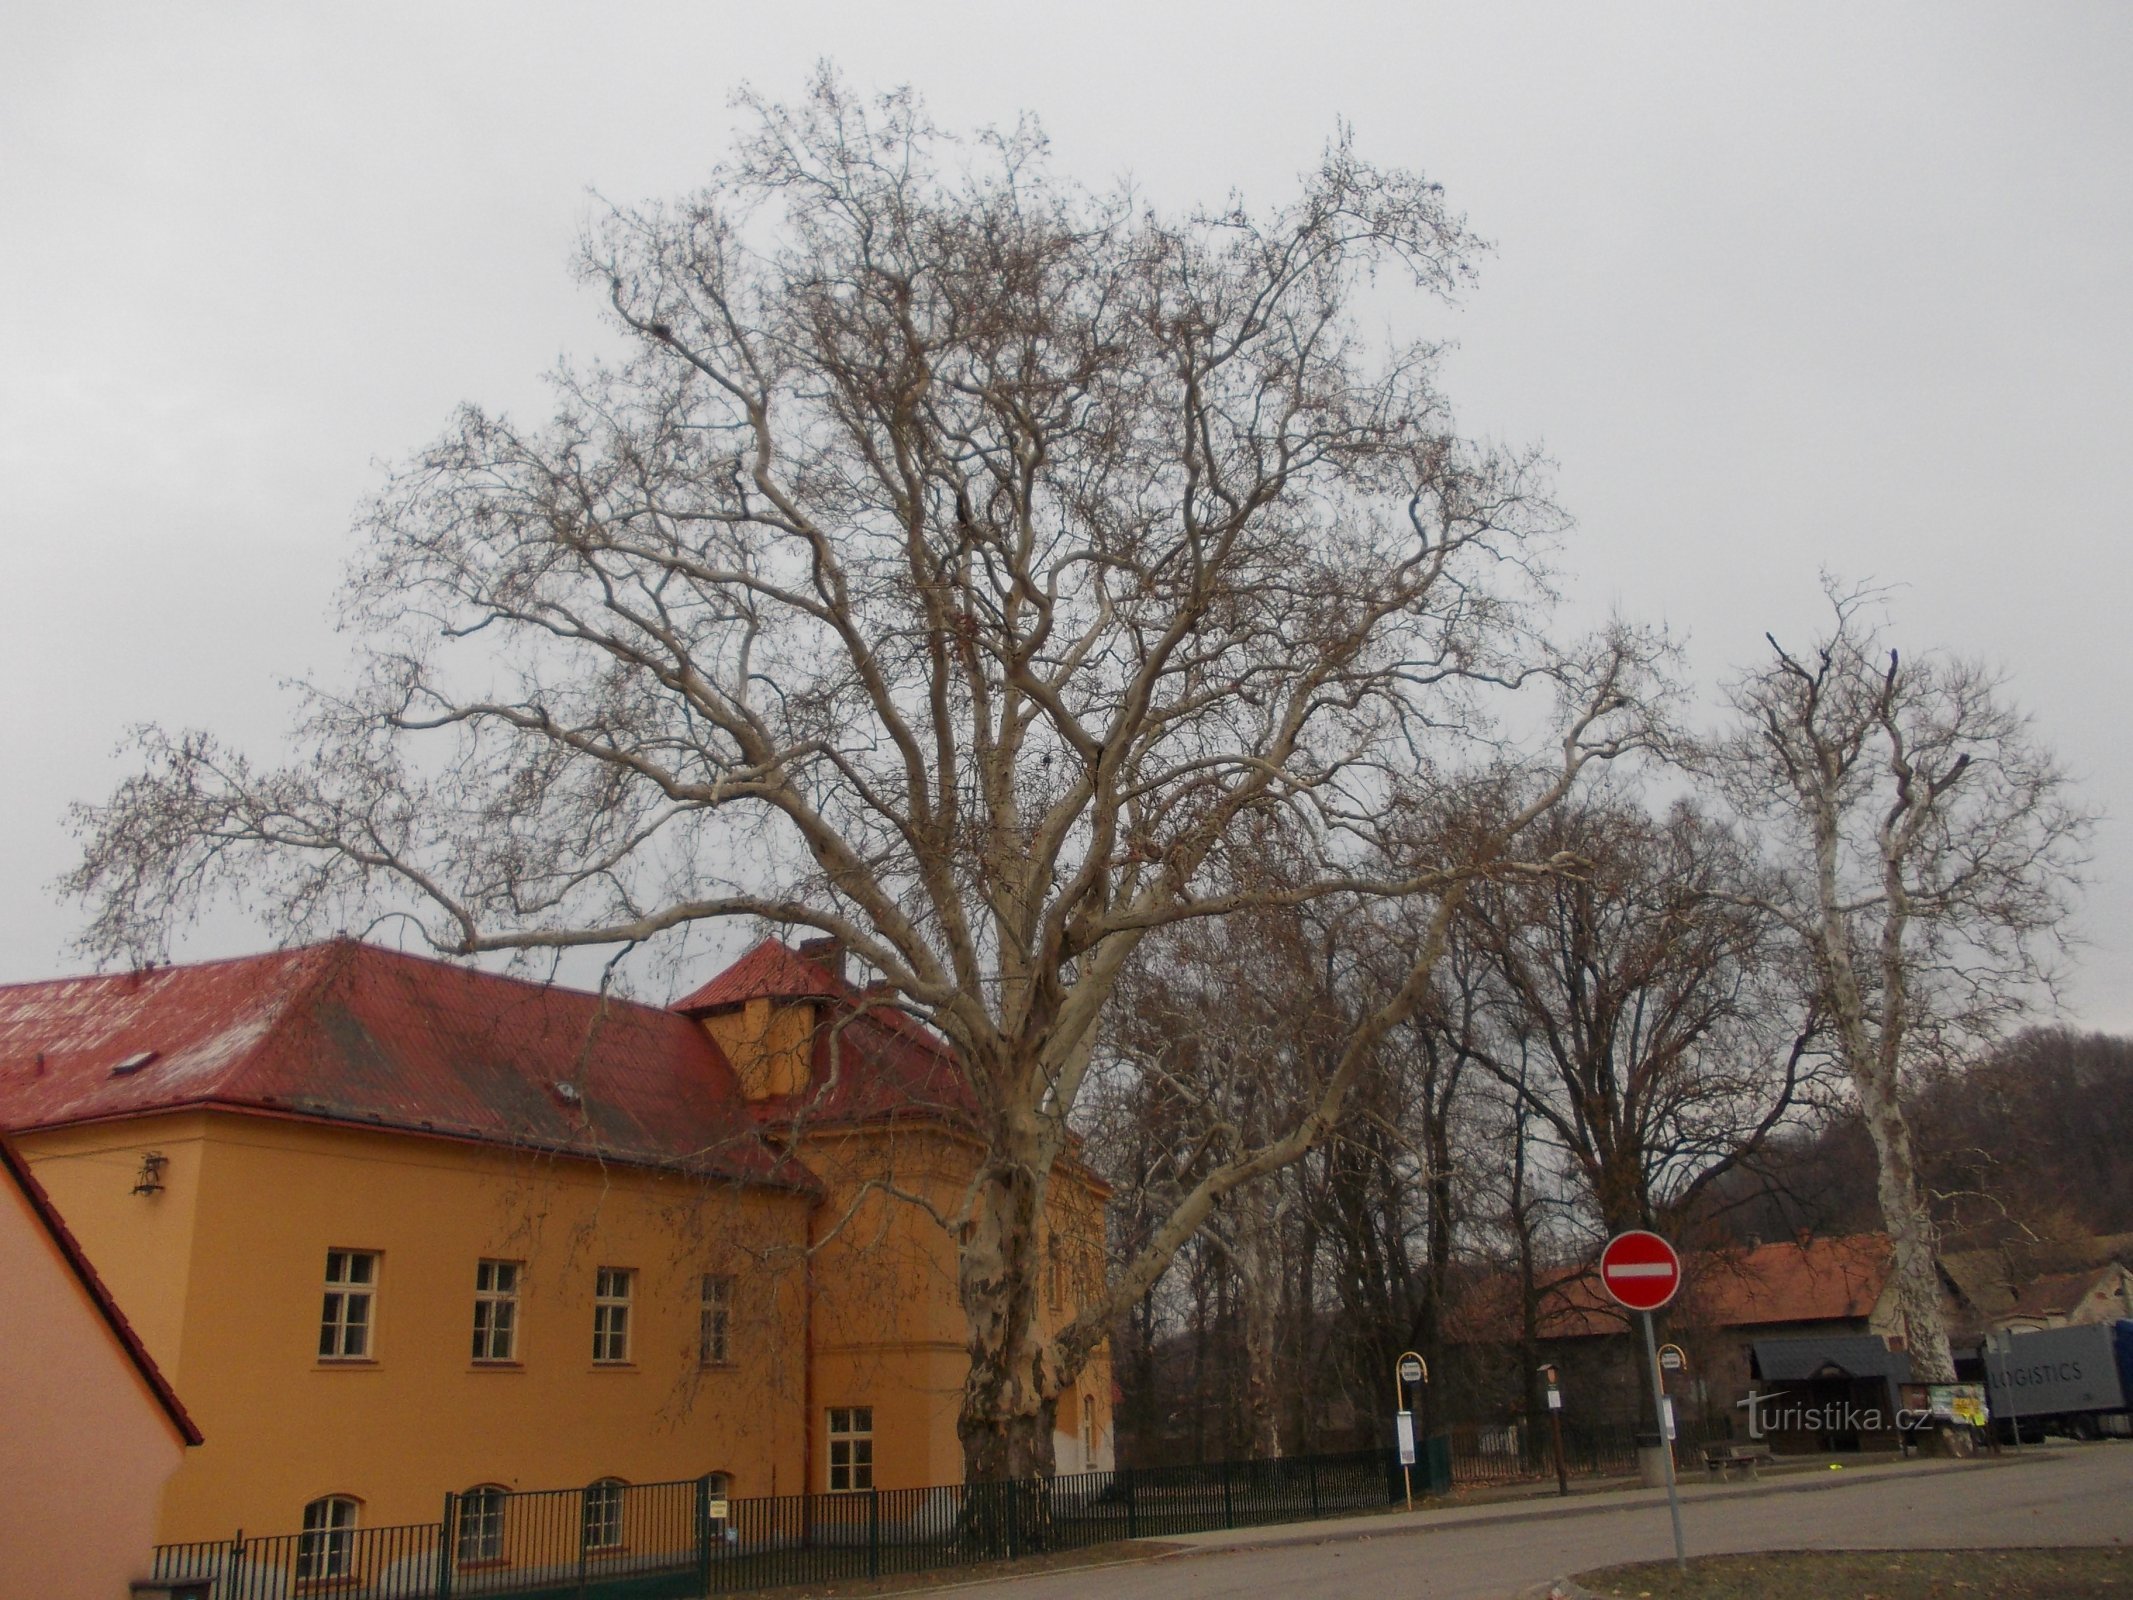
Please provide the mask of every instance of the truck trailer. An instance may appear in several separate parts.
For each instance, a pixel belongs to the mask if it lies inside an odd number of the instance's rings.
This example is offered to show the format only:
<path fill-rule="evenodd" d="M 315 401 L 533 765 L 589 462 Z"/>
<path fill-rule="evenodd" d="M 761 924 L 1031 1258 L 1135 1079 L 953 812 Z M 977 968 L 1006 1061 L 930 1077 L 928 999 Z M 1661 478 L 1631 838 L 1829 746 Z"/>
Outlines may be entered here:
<path fill-rule="evenodd" d="M 2133 1319 L 2107 1324 L 2086 1324 L 2002 1335 L 1988 1340 L 1982 1353 L 1991 1411 L 1996 1421 L 2027 1436 L 2050 1432 L 2089 1440 L 2104 1434 L 2133 1438 L 2133 1325 Z"/>

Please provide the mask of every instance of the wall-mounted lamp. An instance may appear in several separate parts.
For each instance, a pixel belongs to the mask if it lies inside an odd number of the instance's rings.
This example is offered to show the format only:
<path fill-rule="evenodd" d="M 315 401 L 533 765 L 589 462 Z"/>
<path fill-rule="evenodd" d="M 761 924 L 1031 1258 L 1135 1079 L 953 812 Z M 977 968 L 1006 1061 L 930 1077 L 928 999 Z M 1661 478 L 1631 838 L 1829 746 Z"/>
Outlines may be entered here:
<path fill-rule="evenodd" d="M 138 1195 L 154 1195 L 163 1191 L 162 1175 L 168 1160 L 162 1153 L 149 1152 L 143 1154 L 139 1171 L 131 1193 Z"/>

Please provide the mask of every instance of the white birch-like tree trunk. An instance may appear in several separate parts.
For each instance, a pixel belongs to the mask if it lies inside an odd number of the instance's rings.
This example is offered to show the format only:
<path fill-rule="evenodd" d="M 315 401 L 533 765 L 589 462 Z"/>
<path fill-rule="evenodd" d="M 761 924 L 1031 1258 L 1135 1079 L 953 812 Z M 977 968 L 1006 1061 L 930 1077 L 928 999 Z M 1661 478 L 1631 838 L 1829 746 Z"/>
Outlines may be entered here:
<path fill-rule="evenodd" d="M 1716 750 L 1713 770 L 1773 851 L 1773 883 L 1753 900 L 1791 928 L 1811 961 L 1821 1007 L 1876 1155 L 1878 1203 L 1892 1249 L 1897 1300 L 1914 1377 L 1923 1383 L 1954 1381 L 1933 1215 L 1903 1099 L 1915 1066 L 1982 1043 L 2050 991 L 2052 965 L 2090 819 L 2068 800 L 2064 775 L 2001 696 L 1999 679 L 1976 665 L 1940 657 L 1908 662 L 1882 645 L 1863 614 L 1879 597 L 1829 587 L 1835 626 L 1811 653 L 1795 656 L 1770 640 L 1775 659 L 1734 686 L 1738 730 Z"/>

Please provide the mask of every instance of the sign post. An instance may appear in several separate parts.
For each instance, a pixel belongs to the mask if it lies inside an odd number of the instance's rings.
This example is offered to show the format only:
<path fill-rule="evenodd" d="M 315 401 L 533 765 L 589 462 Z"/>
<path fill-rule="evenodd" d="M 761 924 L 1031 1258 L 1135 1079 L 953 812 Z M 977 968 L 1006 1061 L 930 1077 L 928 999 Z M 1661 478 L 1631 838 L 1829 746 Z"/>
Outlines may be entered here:
<path fill-rule="evenodd" d="M 1568 1497 L 1567 1472 L 1563 1443 L 1562 1426 L 1563 1400 L 1558 1371 L 1553 1364 L 1542 1368 L 1546 1386 L 1546 1403 L 1552 1425 L 1554 1461 L 1558 1483 L 1559 1497 Z"/>
<path fill-rule="evenodd" d="M 1415 1420 L 1408 1395 L 1408 1387 L 1426 1385 L 1427 1368 L 1422 1356 L 1409 1350 L 1398 1357 L 1395 1369 L 1395 1426 L 1407 1510 L 1413 1510 L 1411 1473 L 1417 1457 Z"/>
<path fill-rule="evenodd" d="M 1678 1565 L 1685 1570 L 1685 1551 L 1672 1446 L 1674 1431 L 1665 1392 L 1651 1313 L 1667 1305 L 1679 1289 L 1681 1276 L 1680 1257 L 1665 1239 L 1641 1228 L 1620 1233 L 1608 1242 L 1599 1260 L 1602 1286 L 1618 1303 L 1640 1315 L 1660 1437 L 1663 1466 Z"/>

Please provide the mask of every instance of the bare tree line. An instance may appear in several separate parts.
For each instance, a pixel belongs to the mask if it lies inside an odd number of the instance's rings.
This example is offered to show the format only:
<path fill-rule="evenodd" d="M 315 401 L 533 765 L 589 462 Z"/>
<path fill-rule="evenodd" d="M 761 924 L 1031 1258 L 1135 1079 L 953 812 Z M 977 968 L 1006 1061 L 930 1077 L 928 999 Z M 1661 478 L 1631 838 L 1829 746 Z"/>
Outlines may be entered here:
<path fill-rule="evenodd" d="M 2076 1201 L 2060 1174 L 2083 1172 L 2091 1201 L 2122 1191 L 2109 1144 L 2131 1090 L 2108 1043 L 2034 1030 L 2000 1046 L 2008 1021 L 2048 1001 L 2088 816 L 2068 800 L 2064 779 L 1983 669 L 1943 656 L 1910 663 L 1880 646 L 1866 619 L 1876 596 L 1831 587 L 1831 631 L 1802 656 L 1781 647 L 1733 688 L 1734 724 L 1708 741 L 1681 741 L 1673 800 L 1649 800 L 1620 776 L 1589 786 L 1532 827 L 1557 871 L 1475 886 L 1460 901 L 1425 1001 L 1378 1045 L 1350 1120 L 1304 1159 L 1249 1191 L 1250 1214 L 1207 1238 L 1166 1302 L 1150 1298 L 1124 1336 L 1150 1450 L 1205 1448 L 1210 1395 L 1226 1446 L 1268 1451 L 1314 1417 L 1361 1428 L 1385 1403 L 1395 1353 L 1416 1348 L 1469 1408 L 1481 1400 L 1442 1336 L 1460 1289 L 1488 1273 L 1516 1280 L 1515 1330 L 1532 1355 L 1542 1269 L 1587 1261 L 1601 1238 L 1642 1226 L 1694 1242 L 1744 1234 L 1737 1212 L 1771 1215 L 1787 1173 L 1852 1201 L 1843 1223 L 1889 1233 L 1907 1339 L 1918 1371 L 1953 1378 L 1936 1258 L 1944 1243 L 2072 1233 L 2076 1211 L 2097 1224 L 2133 1220 L 2133 1208 Z M 1204 1126 L 1246 1084 L 1256 1104 L 1280 1098 L 1262 1078 L 1311 1056 L 1311 1036 L 1375 993 L 1375 959 L 1403 942 L 1394 907 L 1318 907 L 1309 927 L 1236 924 L 1227 935 L 1311 946 L 1278 996 L 1224 985 L 1256 970 L 1266 951 L 1175 946 L 1172 974 L 1125 997 L 1118 1049 L 1133 1062 L 1104 1144 L 1133 1163 L 1133 1195 L 1201 1156 L 1172 1126 Z M 1163 1349 L 1226 1350 L 1233 1373 L 1211 1384 L 1161 1369 Z M 2082 1126 L 2081 1097 L 2094 1092 L 2106 1107 Z M 1835 1151 L 1843 1182 L 1814 1162 Z"/>
<path fill-rule="evenodd" d="M 559 370 L 552 418 L 533 426 L 470 406 L 390 479 L 365 518 L 343 613 L 363 643 L 352 682 L 311 687 L 291 758 L 264 766 L 205 732 L 143 730 L 138 773 L 77 816 L 88 949 L 106 960 L 155 956 L 205 902 L 229 895 L 287 933 L 383 931 L 465 958 L 627 952 L 729 920 L 832 934 L 957 1051 L 982 1152 L 965 1193 L 934 1215 L 954 1243 L 970 1361 L 958 1425 L 973 1478 L 1048 1471 L 1055 1403 L 1115 1327 L 1156 1332 L 1228 1295 L 1248 1336 L 1250 1435 L 1269 1449 L 1309 1434 L 1268 1343 L 1344 1370 L 1408 1343 L 1439 1351 L 1448 1279 L 1475 1245 L 1531 1265 L 1626 1221 L 1669 1223 L 1823 1089 L 1834 1062 L 1875 1130 L 1893 1230 L 1919 1233 L 1900 1091 L 1922 1058 L 1997 1027 L 2037 979 L 2074 871 L 2081 820 L 1986 674 L 1948 662 L 1880 666 L 1859 597 L 1839 597 L 1830 637 L 1740 680 L 1736 732 L 1698 745 L 1670 725 L 1665 640 L 1631 625 L 1559 638 L 1548 561 L 1565 525 L 1536 458 L 1462 436 L 1436 383 L 1439 349 L 1419 324 L 1390 346 L 1362 331 L 1364 285 L 1399 285 L 1423 314 L 1470 283 L 1480 244 L 1434 184 L 1333 141 L 1287 201 L 1172 213 L 1059 176 L 1034 123 L 952 139 L 907 91 L 865 100 L 825 70 L 794 105 L 749 98 L 736 155 L 682 203 L 611 210 L 584 241 L 577 269 L 606 303 L 620 354 Z M 1061 1330 L 1042 1332 L 1040 1226 L 1052 1173 L 1081 1135 L 1120 1185 L 1113 1268 Z M 1702 797 L 1654 809 L 1615 768 L 1668 757 Z M 1337 1306 L 1369 1351 L 1327 1344 L 1319 1312 Z"/>

